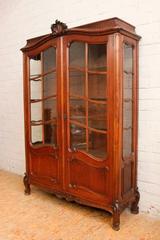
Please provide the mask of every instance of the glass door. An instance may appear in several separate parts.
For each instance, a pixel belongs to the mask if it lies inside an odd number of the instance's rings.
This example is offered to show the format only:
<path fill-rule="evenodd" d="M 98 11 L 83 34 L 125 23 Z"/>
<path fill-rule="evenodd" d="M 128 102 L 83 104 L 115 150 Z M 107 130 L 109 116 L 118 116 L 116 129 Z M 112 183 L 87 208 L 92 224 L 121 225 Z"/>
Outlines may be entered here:
<path fill-rule="evenodd" d="M 73 42 L 69 50 L 69 113 L 70 135 L 70 148 L 73 150 L 77 150 L 82 151 L 97 158 L 98 160 L 102 160 L 106 159 L 107 153 L 107 94 L 106 77 L 107 79 L 106 70 L 106 44 L 90 44 L 82 42 Z"/>
<path fill-rule="evenodd" d="M 30 141 L 31 157 L 31 172 L 34 177 L 40 177 L 44 179 L 47 183 L 50 182 L 57 183 L 57 177 L 58 159 L 57 155 L 58 153 L 57 144 L 57 116 L 57 80 L 56 47 L 51 46 L 37 54 L 30 56 L 30 74 L 29 78 L 30 86 Z"/>
<path fill-rule="evenodd" d="M 67 63 L 67 102 L 66 106 L 67 112 L 67 119 L 66 123 L 67 133 L 67 150 L 68 160 L 66 164 L 67 169 L 66 173 L 67 177 L 66 186 L 69 190 L 75 194 L 79 194 L 92 198 L 98 198 L 102 201 L 106 201 L 106 196 L 108 193 L 106 181 L 107 183 L 108 174 L 107 172 L 108 168 L 106 163 L 108 156 L 108 149 L 107 143 L 108 137 L 108 125 L 107 102 L 108 97 L 107 84 L 107 44 L 106 37 L 104 42 L 98 42 L 98 38 L 94 38 L 96 43 L 92 43 L 89 37 L 82 37 L 83 39 L 79 41 L 72 41 L 68 48 Z"/>

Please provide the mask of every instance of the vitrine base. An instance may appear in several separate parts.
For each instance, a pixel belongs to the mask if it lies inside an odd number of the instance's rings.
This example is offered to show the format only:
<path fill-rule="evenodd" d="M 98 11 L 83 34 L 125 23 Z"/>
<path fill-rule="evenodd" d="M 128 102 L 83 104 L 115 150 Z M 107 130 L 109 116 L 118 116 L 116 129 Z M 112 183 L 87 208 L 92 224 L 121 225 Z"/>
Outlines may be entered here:
<path fill-rule="evenodd" d="M 31 181 L 29 184 L 29 179 L 27 174 L 25 174 L 23 182 L 24 182 L 25 190 L 24 189 L 25 195 L 30 195 L 31 193 L 31 191 L 30 184 L 39 188 L 45 191 L 55 195 L 56 197 L 60 199 L 64 199 L 69 202 L 75 202 L 79 204 L 88 206 L 104 210 L 112 215 L 112 226 L 113 230 L 117 231 L 120 230 L 120 216 L 124 209 L 130 206 L 131 212 L 131 213 L 136 214 L 140 213 L 139 212 L 139 209 L 138 204 L 140 196 L 137 188 L 135 192 L 135 196 L 134 196 L 126 202 L 127 201 L 123 202 L 125 203 L 121 202 L 121 205 L 117 199 L 112 205 L 109 204 L 105 206 L 88 201 L 73 195 L 67 192 L 62 191 L 64 190 L 51 189 L 48 185 L 47 187 L 43 186 L 43 182 L 42 184 L 37 182 Z"/>

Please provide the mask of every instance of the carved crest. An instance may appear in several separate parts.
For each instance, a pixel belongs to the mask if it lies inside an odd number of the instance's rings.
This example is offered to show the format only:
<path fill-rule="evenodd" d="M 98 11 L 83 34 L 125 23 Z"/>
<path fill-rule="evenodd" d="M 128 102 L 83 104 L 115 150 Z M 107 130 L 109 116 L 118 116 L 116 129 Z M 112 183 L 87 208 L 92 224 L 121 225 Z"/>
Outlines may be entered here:
<path fill-rule="evenodd" d="M 65 23 L 61 22 L 58 20 L 56 20 L 54 24 L 51 25 L 51 30 L 53 35 L 57 36 L 58 35 L 64 34 L 65 33 L 67 29 L 67 25 Z"/>

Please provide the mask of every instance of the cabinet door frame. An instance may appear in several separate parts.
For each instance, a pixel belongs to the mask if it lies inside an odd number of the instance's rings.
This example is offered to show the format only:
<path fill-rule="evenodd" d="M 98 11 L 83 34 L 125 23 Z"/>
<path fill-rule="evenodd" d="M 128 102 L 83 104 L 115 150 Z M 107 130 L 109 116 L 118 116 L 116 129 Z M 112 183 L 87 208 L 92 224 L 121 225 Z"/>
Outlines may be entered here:
<path fill-rule="evenodd" d="M 109 65 L 110 57 L 109 55 L 111 44 L 108 44 L 108 35 L 101 36 L 101 38 L 98 36 L 92 36 L 80 35 L 74 34 L 76 35 L 64 36 L 64 50 L 63 56 L 65 69 L 64 67 L 64 93 L 63 98 L 65 99 L 64 104 L 64 114 L 65 118 L 64 120 L 65 142 L 65 146 L 64 155 L 65 153 L 64 162 L 65 167 L 64 186 L 64 190 L 76 196 L 80 196 L 85 199 L 95 202 L 99 201 L 98 202 L 104 205 L 111 201 L 112 186 L 111 182 L 112 162 L 112 143 L 113 139 L 112 133 L 113 125 L 113 121 L 111 112 L 113 111 L 112 92 L 112 87 L 108 80 L 108 74 L 107 77 L 107 96 L 108 98 L 106 102 L 107 110 L 107 115 L 108 119 L 106 121 L 108 122 L 107 139 L 108 139 L 107 144 L 107 156 L 105 160 L 100 161 L 95 157 L 89 154 L 82 151 L 73 151 L 69 146 L 69 135 L 70 135 L 68 114 L 69 102 L 69 83 L 68 70 L 69 48 L 71 43 L 76 41 L 81 42 L 85 42 L 89 44 L 107 44 L 107 53 L 106 58 L 107 65 Z M 74 159 L 75 158 L 86 164 L 91 167 L 97 168 L 101 171 L 105 171 L 105 177 L 106 184 L 105 188 L 107 194 L 103 195 L 101 194 L 97 194 L 91 190 L 87 192 L 87 189 L 83 190 L 84 189 L 77 188 L 77 186 L 70 186 L 69 177 L 70 179 L 70 164 Z"/>
<path fill-rule="evenodd" d="M 48 188 L 56 187 L 61 184 L 62 180 L 62 172 L 61 167 L 62 169 L 61 154 L 62 156 L 61 149 L 62 149 L 61 142 L 61 121 L 58 120 L 61 118 L 61 94 L 59 90 L 61 82 L 59 81 L 61 73 L 60 69 L 61 69 L 59 56 L 60 54 L 60 39 L 52 39 L 47 42 L 39 46 L 35 46 L 35 48 L 31 50 L 24 53 L 23 54 L 24 81 L 24 107 L 25 113 L 24 117 L 25 129 L 25 146 L 26 166 L 26 170 L 27 174 L 29 177 L 30 182 L 36 184 L 36 182 L 41 185 L 48 186 Z M 56 129 L 57 137 L 57 145 L 56 147 L 52 146 L 45 146 L 42 144 L 37 145 L 39 146 L 33 146 L 32 142 L 31 141 L 31 124 L 30 122 L 31 118 L 30 95 L 30 57 L 36 55 L 49 48 L 53 46 L 56 50 L 56 68 L 57 90 L 57 131 Z M 37 156 L 43 155 L 48 156 L 47 155 L 53 158 L 53 165 L 56 158 L 57 164 L 57 174 L 56 178 L 53 178 L 49 176 L 47 181 L 47 176 L 45 176 L 41 178 L 32 175 L 31 165 L 32 163 L 31 155 L 32 153 L 37 154 Z"/>

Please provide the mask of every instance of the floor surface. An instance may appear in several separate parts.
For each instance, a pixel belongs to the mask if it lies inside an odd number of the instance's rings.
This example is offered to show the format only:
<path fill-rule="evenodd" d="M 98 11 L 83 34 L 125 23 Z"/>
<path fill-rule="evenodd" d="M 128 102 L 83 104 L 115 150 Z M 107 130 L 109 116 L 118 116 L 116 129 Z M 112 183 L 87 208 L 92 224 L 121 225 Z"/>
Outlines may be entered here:
<path fill-rule="evenodd" d="M 125 211 L 121 216 L 121 229 L 117 232 L 112 230 L 111 225 L 111 216 L 104 211 L 79 205 L 75 203 L 69 203 L 64 200 L 61 200 L 52 195 L 35 188 L 32 188 L 32 194 L 26 197 L 23 193 L 22 177 L 17 175 L 6 172 L 0 170 L 0 240 L 160 240 L 160 219 L 151 217 L 146 214 L 132 215 L 129 211 Z"/>

